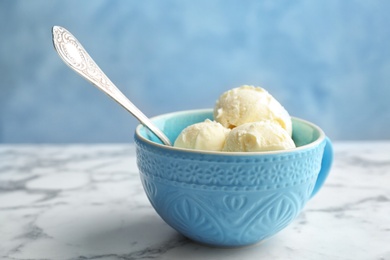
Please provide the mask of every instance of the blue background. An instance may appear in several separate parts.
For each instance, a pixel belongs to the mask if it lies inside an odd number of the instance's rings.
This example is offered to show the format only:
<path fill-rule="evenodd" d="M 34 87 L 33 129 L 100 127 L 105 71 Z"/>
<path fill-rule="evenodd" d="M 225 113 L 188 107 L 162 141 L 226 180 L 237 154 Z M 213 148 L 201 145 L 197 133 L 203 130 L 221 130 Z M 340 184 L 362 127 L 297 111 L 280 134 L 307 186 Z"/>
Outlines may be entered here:
<path fill-rule="evenodd" d="M 138 123 L 131 115 L 72 71 L 62 62 L 53 49 L 50 29 L 54 25 L 63 26 L 72 32 L 116 85 L 148 116 L 180 110 L 213 107 L 215 101 L 222 92 L 243 84 L 262 86 L 277 98 L 291 114 L 318 123 L 333 140 L 378 139 L 390 139 L 390 1 L 344 0 L 313 1 L 309 0 L 296 1 L 220 0 L 183 1 L 177 0 L 155 1 L 36 1 L 2 0 L 0 6 L 0 143 L 54 143 L 131 142 L 135 127 Z"/>

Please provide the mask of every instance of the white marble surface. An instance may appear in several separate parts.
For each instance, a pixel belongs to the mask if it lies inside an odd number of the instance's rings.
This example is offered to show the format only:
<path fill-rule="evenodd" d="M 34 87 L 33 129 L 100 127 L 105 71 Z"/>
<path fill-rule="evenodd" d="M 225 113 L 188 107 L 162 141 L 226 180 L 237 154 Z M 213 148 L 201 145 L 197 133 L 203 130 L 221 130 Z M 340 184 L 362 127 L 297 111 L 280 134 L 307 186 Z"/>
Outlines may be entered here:
<path fill-rule="evenodd" d="M 204 259 L 369 259 L 386 260 L 390 258 L 390 141 L 382 142 L 355 142 L 335 144 L 335 163 L 325 186 L 307 205 L 304 211 L 291 225 L 272 238 L 252 246 L 232 249 L 211 248 L 197 244 L 183 237 L 164 223 L 151 207 L 143 191 L 138 175 L 134 145 L 42 145 L 0 145 L 0 259 Z"/>

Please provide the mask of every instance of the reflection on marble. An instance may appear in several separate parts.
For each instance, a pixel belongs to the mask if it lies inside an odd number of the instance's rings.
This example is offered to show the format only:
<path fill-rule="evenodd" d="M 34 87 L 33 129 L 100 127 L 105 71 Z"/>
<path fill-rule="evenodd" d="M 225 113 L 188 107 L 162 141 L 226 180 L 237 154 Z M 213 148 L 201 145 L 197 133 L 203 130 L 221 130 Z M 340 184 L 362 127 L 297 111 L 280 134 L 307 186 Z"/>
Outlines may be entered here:
<path fill-rule="evenodd" d="M 151 207 L 140 184 L 133 145 L 30 145 L 0 145 L 0 259 L 192 259 L 370 259 L 385 260 L 390 259 L 390 161 L 390 141 L 384 142 L 356 142 L 335 144 L 335 163 L 325 187 L 308 204 L 305 209 L 291 225 L 274 237 L 253 246 L 231 249 L 211 248 L 197 244 L 185 238 L 164 223 Z"/>

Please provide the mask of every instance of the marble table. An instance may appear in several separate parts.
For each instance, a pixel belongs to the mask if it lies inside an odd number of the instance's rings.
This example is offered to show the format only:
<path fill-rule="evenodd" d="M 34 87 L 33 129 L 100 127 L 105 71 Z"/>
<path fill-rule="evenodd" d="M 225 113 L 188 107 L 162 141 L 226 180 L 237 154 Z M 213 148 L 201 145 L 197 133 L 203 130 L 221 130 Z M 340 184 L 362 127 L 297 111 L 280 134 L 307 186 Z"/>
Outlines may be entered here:
<path fill-rule="evenodd" d="M 330 175 L 324 187 L 307 205 L 304 210 L 292 224 L 272 238 L 252 246 L 230 249 L 213 248 L 194 243 L 179 234 L 163 222 L 150 205 L 141 185 L 136 164 L 134 145 L 0 145 L 0 259 L 132 259 L 316 259 L 367 259 L 386 260 L 390 258 L 390 141 L 371 142 L 335 142 L 335 161 Z"/>

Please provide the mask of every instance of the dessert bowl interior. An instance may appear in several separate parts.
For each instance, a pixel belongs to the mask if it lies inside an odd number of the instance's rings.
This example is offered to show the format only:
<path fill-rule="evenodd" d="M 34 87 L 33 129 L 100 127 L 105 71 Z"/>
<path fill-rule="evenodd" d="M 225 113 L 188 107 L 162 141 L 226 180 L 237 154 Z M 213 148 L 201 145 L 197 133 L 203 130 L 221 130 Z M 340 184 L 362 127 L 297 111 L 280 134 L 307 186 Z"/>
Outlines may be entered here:
<path fill-rule="evenodd" d="M 192 124 L 202 122 L 207 119 L 214 120 L 212 109 L 200 109 L 198 110 L 191 110 L 175 112 L 162 115 L 151 118 L 154 124 L 164 132 L 173 144 L 176 139 L 183 129 Z M 324 132 L 319 127 L 314 124 L 299 118 L 292 117 L 293 131 L 292 138 L 297 148 L 291 150 L 294 150 L 305 147 L 308 145 L 316 145 L 321 142 L 322 142 L 325 137 Z M 190 150 L 182 148 L 165 146 L 154 134 L 145 127 L 141 125 L 139 125 L 136 130 L 135 136 L 142 141 L 153 145 L 164 146 L 168 149 L 182 150 L 188 152 L 209 153 L 232 154 L 243 154 L 247 155 L 252 153 L 244 152 L 220 152 L 208 151 Z M 272 153 L 279 153 L 284 151 L 272 151 L 268 152 L 254 152 L 263 154 Z"/>

